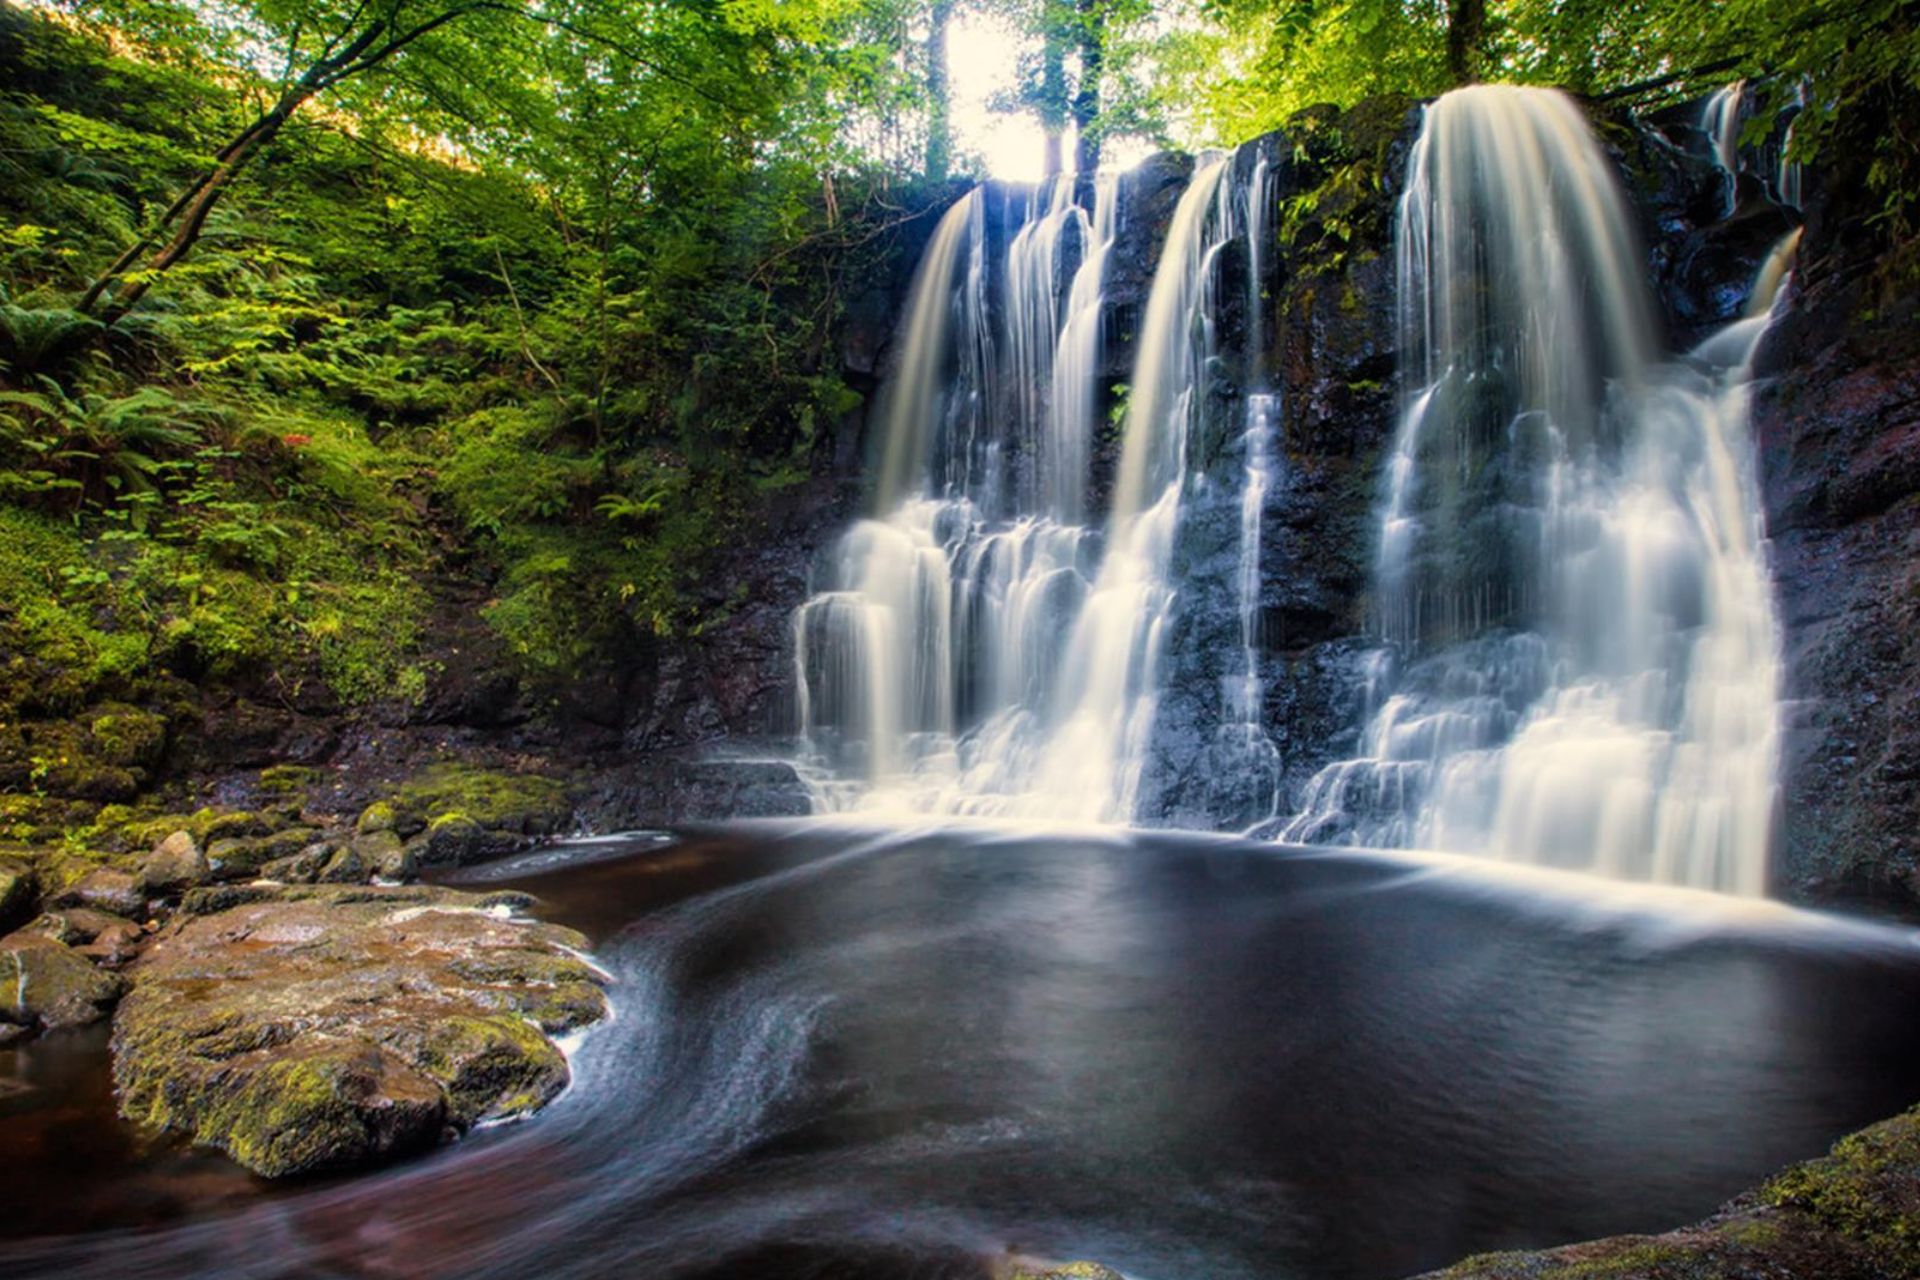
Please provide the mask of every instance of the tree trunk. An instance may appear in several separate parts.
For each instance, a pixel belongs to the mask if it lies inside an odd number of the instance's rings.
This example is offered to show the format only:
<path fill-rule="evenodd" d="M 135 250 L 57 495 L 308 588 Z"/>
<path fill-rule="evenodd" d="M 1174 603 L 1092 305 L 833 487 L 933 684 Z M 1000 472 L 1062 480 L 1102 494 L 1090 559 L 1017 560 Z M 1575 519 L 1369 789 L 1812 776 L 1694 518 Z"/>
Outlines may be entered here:
<path fill-rule="evenodd" d="M 1063 12 L 1061 0 L 1047 0 L 1042 13 L 1042 75 L 1037 106 L 1045 137 L 1044 174 L 1050 177 L 1060 172 L 1064 164 L 1064 137 L 1069 111 L 1065 58 L 1069 37 L 1069 15 Z"/>
<path fill-rule="evenodd" d="M 1485 0 L 1449 0 L 1446 38 L 1448 69 L 1453 82 L 1459 86 L 1477 81 L 1486 18 Z"/>
<path fill-rule="evenodd" d="M 1101 100 L 1100 84 L 1103 64 L 1106 15 L 1105 0 L 1075 0 L 1075 25 L 1080 65 L 1078 82 L 1071 102 L 1070 113 L 1076 130 L 1075 149 L 1075 169 L 1084 174 L 1099 167 L 1100 143 L 1097 130 Z"/>
<path fill-rule="evenodd" d="M 955 0 L 934 0 L 930 12 L 930 24 L 927 46 L 928 126 L 925 167 L 927 176 L 933 183 L 944 183 L 949 176 L 952 150 L 948 69 L 948 34 Z"/>

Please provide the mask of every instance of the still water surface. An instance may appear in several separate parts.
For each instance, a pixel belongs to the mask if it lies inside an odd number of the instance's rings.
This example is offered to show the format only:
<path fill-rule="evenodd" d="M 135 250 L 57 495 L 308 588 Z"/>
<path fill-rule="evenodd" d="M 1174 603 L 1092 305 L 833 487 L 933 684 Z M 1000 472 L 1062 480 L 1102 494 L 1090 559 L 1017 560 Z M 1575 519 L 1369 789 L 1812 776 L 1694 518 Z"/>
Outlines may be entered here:
<path fill-rule="evenodd" d="M 30 1086 L 0 1099 L 0 1273 L 10 1277 L 661 1277 L 878 1280 L 978 1277 L 1003 1256 L 1096 1257 L 1138 1278 L 1394 1277 L 1484 1250 L 1667 1227 L 1698 1217 L 1764 1174 L 1920 1097 L 1920 934 L 1700 895 L 1446 860 L 1288 849 L 1183 835 L 951 827 L 891 831 L 811 824 L 737 827 L 560 848 L 485 874 L 543 897 L 546 915 L 585 930 L 612 976 L 617 1017 L 578 1049 L 575 1088 L 542 1116 L 375 1175 L 265 1188 L 217 1158 L 141 1141 L 111 1118 L 101 1037 L 68 1037 L 0 1057 L 0 1076 Z"/>

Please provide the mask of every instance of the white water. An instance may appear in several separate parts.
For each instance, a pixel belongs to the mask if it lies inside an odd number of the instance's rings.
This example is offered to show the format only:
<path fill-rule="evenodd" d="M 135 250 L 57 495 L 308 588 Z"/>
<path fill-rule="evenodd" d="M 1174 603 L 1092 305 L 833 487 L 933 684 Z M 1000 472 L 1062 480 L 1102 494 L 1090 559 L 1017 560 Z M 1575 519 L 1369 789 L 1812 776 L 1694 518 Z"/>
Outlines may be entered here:
<path fill-rule="evenodd" d="M 1778 770 L 1780 659 L 1748 427 L 1748 361 L 1767 320 L 1743 319 L 1683 361 L 1655 365 L 1643 262 L 1612 169 L 1571 101 L 1552 91 L 1486 86 L 1452 92 L 1431 107 L 1411 160 L 1398 243 L 1408 402 L 1385 476 L 1375 620 L 1386 646 L 1369 661 L 1363 756 L 1323 769 L 1281 837 L 1442 849 L 1747 894 L 1763 892 Z"/>
<path fill-rule="evenodd" d="M 1063 710 L 1060 672 L 1096 571 L 1098 537 L 1082 524 L 1097 411 L 1104 264 L 1115 234 L 1117 179 L 1105 173 L 1094 178 L 1092 211 L 1077 206 L 1072 174 L 1038 190 L 1007 247 L 999 316 L 989 304 L 985 189 L 975 191 L 946 215 L 925 252 L 910 295 L 901 358 L 882 405 L 883 456 L 874 518 L 856 522 L 837 547 L 829 585 L 795 616 L 795 642 L 803 763 L 820 807 L 971 813 L 1054 807 L 1034 780 Z M 1088 809 L 1076 795 L 1062 810 Z"/>
<path fill-rule="evenodd" d="M 1731 212 L 1736 200 L 1737 177 L 1740 171 L 1739 142 L 1745 119 L 1747 81 L 1740 80 L 1722 87 L 1709 96 L 1702 110 L 1701 127 L 1711 140 L 1714 159 L 1726 179 L 1725 208 Z"/>
<path fill-rule="evenodd" d="M 1122 821 L 1132 817 L 1160 693 L 1157 676 L 1175 589 L 1168 572 L 1188 475 L 1187 454 L 1200 380 L 1214 351 L 1213 261 L 1232 229 L 1228 156 L 1202 159 L 1174 212 L 1144 311 L 1105 553 L 1091 592 L 1074 624 L 1055 697 L 1057 712 L 1020 813 L 1069 819 Z"/>
<path fill-rule="evenodd" d="M 1252 811 L 1241 815 L 1253 825 L 1269 822 L 1278 814 L 1282 760 L 1264 725 L 1264 683 L 1260 674 L 1261 632 L 1259 611 L 1262 576 L 1262 525 L 1266 504 L 1277 480 L 1279 464 L 1275 456 L 1278 398 L 1268 391 L 1264 365 L 1265 343 L 1263 284 L 1271 195 L 1268 163 L 1264 155 L 1256 160 L 1245 192 L 1244 219 L 1248 264 L 1246 308 L 1249 392 L 1246 399 L 1246 425 L 1240 444 L 1244 460 L 1240 510 L 1240 552 L 1237 581 L 1240 641 L 1239 672 L 1225 677 L 1223 723 L 1216 734 L 1220 767 L 1245 776 L 1247 792 L 1254 797 Z"/>
<path fill-rule="evenodd" d="M 1750 157 L 1756 162 L 1751 168 L 1778 203 L 1798 210 L 1802 203 L 1802 166 L 1788 158 L 1791 152 L 1797 115 L 1777 137 L 1744 154 L 1740 140 L 1748 119 L 1759 109 L 1755 94 L 1748 82 L 1742 79 L 1714 91 L 1703 106 L 1700 127 L 1709 137 L 1715 162 L 1725 177 L 1724 209 L 1732 213 L 1737 200 L 1737 182 Z M 1774 99 L 1776 109 L 1805 109 L 1807 86 L 1803 80 L 1792 89 L 1784 104 Z"/>
<path fill-rule="evenodd" d="M 1041 188 L 1009 239 L 997 313 L 987 288 L 985 192 L 976 192 L 946 216 L 926 251 L 908 303 L 902 358 L 882 410 L 885 445 L 876 518 L 859 521 L 838 544 L 828 587 L 800 609 L 794 625 L 803 764 L 820 808 L 1007 815 L 1112 822 L 1132 817 L 1158 703 L 1158 671 L 1175 591 L 1168 574 L 1188 473 L 1188 439 L 1213 351 L 1214 260 L 1239 223 L 1227 156 L 1202 160 L 1176 207 L 1143 312 L 1110 514 L 1098 533 L 1086 523 L 1102 342 L 1104 267 L 1116 233 L 1117 181 L 1108 174 L 1094 180 L 1091 212 L 1076 206 L 1071 175 Z M 1251 602 L 1257 597 L 1258 509 L 1271 478 L 1271 398 L 1261 397 L 1247 436 L 1253 527 L 1246 635 L 1248 676 L 1254 680 Z"/>

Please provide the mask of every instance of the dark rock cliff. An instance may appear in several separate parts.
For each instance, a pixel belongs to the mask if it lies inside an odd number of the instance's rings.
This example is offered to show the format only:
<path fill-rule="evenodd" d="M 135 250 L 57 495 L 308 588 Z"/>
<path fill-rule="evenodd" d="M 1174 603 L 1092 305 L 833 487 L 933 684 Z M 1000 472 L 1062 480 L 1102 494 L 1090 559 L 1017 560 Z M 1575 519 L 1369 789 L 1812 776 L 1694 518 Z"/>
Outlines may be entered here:
<path fill-rule="evenodd" d="M 1788 895 L 1814 900 L 1863 899 L 1909 911 L 1920 895 L 1920 326 L 1910 264 L 1902 267 L 1871 218 L 1880 208 L 1854 165 L 1842 160 L 1811 198 L 1794 292 L 1761 346 L 1754 416 L 1786 649 L 1789 716 L 1778 879 Z"/>

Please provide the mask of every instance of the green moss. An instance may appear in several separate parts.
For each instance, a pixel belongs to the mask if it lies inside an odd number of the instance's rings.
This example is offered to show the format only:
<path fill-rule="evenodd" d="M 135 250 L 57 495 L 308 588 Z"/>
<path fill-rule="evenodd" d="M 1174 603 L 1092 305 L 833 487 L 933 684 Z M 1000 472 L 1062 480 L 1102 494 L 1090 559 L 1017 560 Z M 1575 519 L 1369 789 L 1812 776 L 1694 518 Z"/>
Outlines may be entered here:
<path fill-rule="evenodd" d="M 468 819 L 485 829 L 543 835 L 559 829 L 571 816 L 570 788 L 563 782 L 543 776 L 497 772 L 455 763 L 434 765 L 402 786 L 390 801 L 394 813 L 430 825 Z"/>
<path fill-rule="evenodd" d="M 416 1060 L 422 1071 L 445 1087 L 452 1117 L 461 1126 L 529 1113 L 548 1103 L 565 1085 L 569 1075 L 563 1055 L 535 1027 L 518 1016 L 454 1017 L 435 1024 Z"/>
<path fill-rule="evenodd" d="M 397 817 L 393 805 L 384 801 L 377 801 L 366 808 L 359 816 L 356 823 L 356 831 L 360 834 L 369 834 L 386 831 L 391 831 L 396 827 Z"/>
<path fill-rule="evenodd" d="M 1760 1192 L 1763 1202 L 1809 1215 L 1826 1229 L 1862 1243 L 1882 1266 L 1906 1275 L 1920 1273 L 1920 1153 L 1920 1112 L 1919 1108 L 1841 1140 L 1828 1157 L 1796 1166 L 1769 1182 Z"/>
<path fill-rule="evenodd" d="M 292 797 L 301 795 L 325 776 L 325 771 L 311 766 L 281 764 L 267 767 L 258 774 L 257 784 L 260 790 L 267 794 Z"/>
<path fill-rule="evenodd" d="M 125 766 L 150 766 L 158 760 L 166 744 L 167 727 L 165 718 L 158 714 L 122 704 L 109 704 L 90 713 L 88 728 L 101 757 L 113 764 Z"/>

